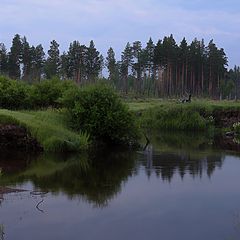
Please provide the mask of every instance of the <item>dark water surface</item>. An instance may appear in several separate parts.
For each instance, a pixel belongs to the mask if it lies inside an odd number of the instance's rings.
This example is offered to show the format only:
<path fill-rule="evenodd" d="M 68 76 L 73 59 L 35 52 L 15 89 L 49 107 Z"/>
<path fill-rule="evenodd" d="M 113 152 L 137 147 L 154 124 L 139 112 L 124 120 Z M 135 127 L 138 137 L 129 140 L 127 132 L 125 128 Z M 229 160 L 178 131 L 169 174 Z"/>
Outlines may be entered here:
<path fill-rule="evenodd" d="M 26 191 L 0 195 L 0 239 L 15 240 L 65 239 L 100 240 L 153 240 L 157 239 L 170 240 L 211 240 L 240 239 L 240 154 L 219 149 L 212 140 L 192 134 L 192 136 L 182 136 L 159 135 L 152 139 L 152 144 L 146 147 L 143 151 L 131 152 L 118 149 L 111 149 L 100 151 L 87 155 L 83 154 L 79 155 L 65 156 L 54 155 L 26 156 L 19 154 L 1 154 L 0 161 L 1 172 L 0 186 L 26 190 Z"/>

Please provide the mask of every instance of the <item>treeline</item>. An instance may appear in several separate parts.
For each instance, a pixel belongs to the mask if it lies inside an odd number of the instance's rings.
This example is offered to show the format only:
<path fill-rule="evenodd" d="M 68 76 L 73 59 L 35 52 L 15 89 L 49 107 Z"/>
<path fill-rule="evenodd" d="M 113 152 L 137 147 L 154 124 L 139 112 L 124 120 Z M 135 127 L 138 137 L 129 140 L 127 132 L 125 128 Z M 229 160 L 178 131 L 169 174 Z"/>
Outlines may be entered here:
<path fill-rule="evenodd" d="M 36 46 L 30 46 L 25 36 L 22 38 L 17 33 L 12 40 L 12 44 L 9 53 L 3 43 L 0 44 L 0 72 L 2 75 L 6 75 L 13 79 L 21 79 L 31 83 L 45 79 L 50 79 L 53 77 L 58 77 L 62 79 L 72 79 L 78 83 L 82 83 L 88 81 L 94 81 L 98 76 L 103 67 L 103 58 L 94 46 L 94 42 L 92 40 L 89 46 L 82 45 L 77 41 L 71 42 L 68 52 L 64 52 L 60 55 L 59 45 L 55 40 L 51 41 L 49 50 L 45 53 L 41 44 Z"/>
<path fill-rule="evenodd" d="M 239 98 L 238 89 L 240 85 L 240 71 L 239 66 L 227 71 L 227 57 L 223 48 L 218 48 L 212 39 L 206 46 L 203 40 L 194 39 L 189 45 L 184 37 L 178 46 L 172 35 L 154 43 L 150 37 L 144 48 L 140 41 L 136 41 L 131 44 L 127 43 L 122 53 L 119 61 L 116 59 L 114 50 L 110 47 L 105 60 L 96 48 L 92 40 L 88 46 L 80 44 L 77 40 L 70 43 L 69 50 L 60 54 L 59 45 L 54 39 L 51 43 L 46 55 L 41 44 L 37 46 L 30 46 L 26 38 L 16 34 L 12 41 L 12 46 L 8 52 L 3 43 L 0 43 L 0 74 L 8 76 L 14 79 L 21 79 L 30 83 L 38 82 L 42 79 L 50 79 L 56 76 L 62 79 L 70 79 L 74 81 L 78 84 L 92 83 L 97 81 L 102 75 L 103 68 L 107 68 L 109 74 L 108 79 L 119 90 L 124 94 L 128 94 L 163 97 L 177 96 L 181 96 L 187 93 L 191 93 L 196 96 L 207 96 L 215 98 Z"/>

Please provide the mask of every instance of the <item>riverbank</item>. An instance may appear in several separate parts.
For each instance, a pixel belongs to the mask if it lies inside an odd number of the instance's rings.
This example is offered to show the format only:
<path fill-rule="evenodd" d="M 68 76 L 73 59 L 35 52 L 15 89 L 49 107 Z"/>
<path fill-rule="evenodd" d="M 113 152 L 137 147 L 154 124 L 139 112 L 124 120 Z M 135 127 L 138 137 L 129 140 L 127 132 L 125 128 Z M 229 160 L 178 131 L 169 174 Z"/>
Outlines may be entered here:
<path fill-rule="evenodd" d="M 34 137 L 32 137 L 30 133 L 26 130 L 26 128 L 16 125 L 12 124 L 0 124 L 0 150 L 3 151 L 9 151 L 7 150 L 16 151 L 36 152 L 40 152 L 44 149 L 42 147 Z"/>
<path fill-rule="evenodd" d="M 224 129 L 228 130 L 232 129 L 233 124 L 240 121 L 240 102 L 230 101 L 194 100 L 190 103 L 181 103 L 176 100 L 172 100 L 166 101 L 154 99 L 155 100 L 136 101 L 132 101 L 128 103 L 131 110 L 136 113 L 139 118 L 140 123 L 143 128 L 151 129 L 176 130 L 200 131 L 205 130 L 212 128 Z"/>
<path fill-rule="evenodd" d="M 90 144 L 89 137 L 87 133 L 76 132 L 69 127 L 65 110 L 55 110 L 53 109 L 37 111 L 13 111 L 0 109 L 0 148 L 3 150 L 7 148 L 12 150 L 16 147 L 23 150 L 32 151 L 61 152 L 76 152 L 86 150 Z M 206 131 L 216 129 L 227 131 L 231 130 L 234 123 L 240 121 L 240 103 L 236 102 L 222 101 L 194 101 L 190 103 L 181 104 L 176 101 L 164 101 L 156 100 L 135 101 L 127 102 L 129 108 L 135 115 L 141 129 L 148 130 L 156 129 L 161 130 L 188 131 Z"/>
<path fill-rule="evenodd" d="M 35 139 L 43 149 L 44 151 L 51 152 L 81 151 L 88 148 L 89 142 L 89 136 L 85 133 L 77 133 L 72 130 L 67 126 L 66 115 L 63 111 L 55 110 L 31 111 L 13 111 L 2 109 L 0 109 L 0 122 L 2 131 L 6 133 L 1 135 L 2 140 L 3 142 L 5 138 L 7 133 L 8 132 L 8 139 L 15 139 L 16 143 L 20 138 L 24 139 L 29 138 Z M 18 134 L 19 131 L 10 131 L 10 132 L 6 130 L 6 126 L 11 129 L 12 128 L 16 128 L 16 126 L 26 129 L 25 134 L 23 129 L 21 130 L 21 134 Z"/>

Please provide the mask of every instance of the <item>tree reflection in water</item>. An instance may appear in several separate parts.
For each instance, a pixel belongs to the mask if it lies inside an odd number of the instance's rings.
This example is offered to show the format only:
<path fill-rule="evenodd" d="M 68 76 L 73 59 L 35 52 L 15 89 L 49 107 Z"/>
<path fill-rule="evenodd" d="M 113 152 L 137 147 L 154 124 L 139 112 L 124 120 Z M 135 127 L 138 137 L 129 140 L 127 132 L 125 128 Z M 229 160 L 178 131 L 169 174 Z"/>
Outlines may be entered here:
<path fill-rule="evenodd" d="M 152 173 L 156 173 L 157 176 L 162 178 L 162 180 L 166 180 L 170 182 L 174 176 L 174 175 L 179 174 L 183 180 L 185 174 L 188 173 L 193 177 L 197 176 L 201 177 L 204 172 L 210 177 L 213 173 L 216 167 L 221 168 L 223 163 L 223 157 L 220 155 L 214 155 L 198 156 L 191 153 L 183 152 L 174 153 L 170 152 L 163 152 L 161 153 L 152 151 L 154 147 L 150 146 L 144 153 L 146 160 L 143 164 L 146 169 L 146 174 L 150 177 Z"/>
<path fill-rule="evenodd" d="M 4 240 L 4 234 L 5 236 L 4 229 L 4 225 L 2 224 L 0 224 L 0 240 Z"/>
<path fill-rule="evenodd" d="M 98 207 L 104 207 L 119 193 L 123 184 L 131 177 L 138 173 L 138 169 L 142 166 L 145 168 L 147 176 L 151 177 L 153 173 L 163 180 L 171 181 L 174 176 L 178 174 L 183 179 L 186 173 L 190 174 L 192 177 L 201 176 L 205 173 L 210 177 L 217 167 L 221 168 L 224 157 L 221 153 L 217 152 L 211 150 L 211 140 L 202 136 L 198 137 L 194 136 L 174 136 L 172 139 L 169 134 L 164 136 L 163 134 L 151 139 L 151 144 L 143 151 L 138 153 L 121 149 L 104 149 L 92 152 L 88 154 L 70 155 L 53 155 L 45 154 L 38 156 L 27 156 L 23 154 L 17 155 L 11 159 L 8 155 L 1 155 L 0 160 L 0 167 L 2 170 L 2 175 L 0 181 L 1 186 L 17 185 L 28 181 L 32 182 L 36 191 L 51 192 L 54 194 L 63 193 L 67 195 L 70 199 L 75 198 L 80 198 Z"/>
<path fill-rule="evenodd" d="M 151 144 L 146 147 L 142 153 L 142 154 L 146 160 L 143 164 L 146 168 L 146 174 L 150 177 L 153 172 L 159 177 L 163 180 L 166 180 L 170 182 L 175 174 L 179 174 L 183 180 L 185 174 L 188 173 L 193 177 L 199 176 L 201 177 L 203 173 L 206 173 L 210 178 L 213 173 L 216 167 L 221 168 L 223 163 L 224 156 L 220 153 L 212 150 L 212 138 L 208 136 L 198 134 L 198 135 L 190 133 L 170 133 L 162 132 L 156 135 L 156 134 L 151 136 Z"/>
<path fill-rule="evenodd" d="M 62 192 L 68 195 L 69 198 L 81 198 L 98 207 L 105 207 L 111 199 L 121 190 L 121 185 L 131 176 L 136 173 L 133 171 L 135 164 L 135 153 L 130 151 L 116 150 L 110 152 L 105 150 L 92 153 L 88 155 L 85 154 L 68 156 L 46 155 L 42 155 L 28 163 L 26 167 L 23 163 L 22 171 L 14 171 L 6 173 L 0 181 L 1 184 L 10 185 L 22 183 L 30 181 L 34 184 L 35 190 L 45 192 L 49 191 L 55 194 Z"/>

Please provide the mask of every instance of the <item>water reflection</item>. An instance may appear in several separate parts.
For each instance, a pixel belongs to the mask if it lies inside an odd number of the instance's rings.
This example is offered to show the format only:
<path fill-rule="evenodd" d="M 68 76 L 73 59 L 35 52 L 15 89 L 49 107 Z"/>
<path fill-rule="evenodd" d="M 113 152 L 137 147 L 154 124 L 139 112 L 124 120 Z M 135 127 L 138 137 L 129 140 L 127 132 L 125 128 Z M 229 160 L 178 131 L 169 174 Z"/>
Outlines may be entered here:
<path fill-rule="evenodd" d="M 221 168 L 222 166 L 224 157 L 222 155 L 210 153 L 206 154 L 202 153 L 198 155 L 196 153 L 188 152 L 184 151 L 175 153 L 167 151 L 168 152 L 154 152 L 153 149 L 154 149 L 152 145 L 149 145 L 143 153 L 143 156 L 145 156 L 146 161 L 143 161 L 143 165 L 145 166 L 146 170 L 146 174 L 150 177 L 154 173 L 163 180 L 167 180 L 170 182 L 173 176 L 179 174 L 183 180 L 186 173 L 189 173 L 193 178 L 197 176 L 201 178 L 204 172 L 210 177 L 213 173 L 216 167 Z"/>
<path fill-rule="evenodd" d="M 15 186 L 30 180 L 33 184 L 36 191 L 47 192 L 49 191 L 56 194 L 60 192 L 67 194 L 70 199 L 77 197 L 87 201 L 99 207 L 106 206 L 111 199 L 121 190 L 121 186 L 128 178 L 134 174 L 135 158 L 136 160 L 134 152 L 118 151 L 116 155 L 115 152 L 98 151 L 89 155 L 84 154 L 68 156 L 46 155 L 41 155 L 29 162 L 30 156 L 27 161 L 23 161 L 21 165 L 19 163 L 17 169 L 14 167 L 9 171 L 5 164 L 8 157 L 0 160 L 0 166 L 3 170 L 3 174 L 0 180 L 1 185 L 4 186 L 8 185 Z"/>
<path fill-rule="evenodd" d="M 198 176 L 201 178 L 205 173 L 210 178 L 215 170 L 222 167 L 224 159 L 224 155 L 217 151 L 212 151 L 212 140 L 203 135 L 196 136 L 183 134 L 179 135 L 171 135 L 162 133 L 151 137 L 151 143 L 144 150 L 137 153 L 120 149 L 100 150 L 89 153 L 91 154 L 69 155 L 49 155 L 30 156 L 11 154 L 1 155 L 0 160 L 1 175 L 0 180 L 0 186 L 4 187 L 9 186 L 16 187 L 29 181 L 33 184 L 35 191 L 58 193 L 63 193 L 67 195 L 69 199 L 78 198 L 99 207 L 107 206 L 110 201 L 117 196 L 125 182 L 134 175 L 137 175 L 140 168 L 144 167 L 147 176 L 150 178 L 153 174 L 164 181 L 171 181 L 174 176 L 180 176 L 183 180 L 187 173 L 194 178 Z"/>
<path fill-rule="evenodd" d="M 170 133 L 163 132 L 151 136 L 151 143 L 146 147 L 142 153 L 146 161 L 143 161 L 143 164 L 146 168 L 146 174 L 150 177 L 154 173 L 163 180 L 171 181 L 174 176 L 175 175 L 179 174 L 183 180 L 186 173 L 188 173 L 194 178 L 198 176 L 201 178 L 205 172 L 210 178 L 216 168 L 221 168 L 223 163 L 224 157 L 219 151 L 213 151 L 212 146 L 214 142 L 212 136 L 207 136 L 203 134 L 183 133 Z"/>
<path fill-rule="evenodd" d="M 2 224 L 0 224 L 0 240 L 4 240 L 4 234 L 5 236 L 4 229 L 4 225 Z"/>

